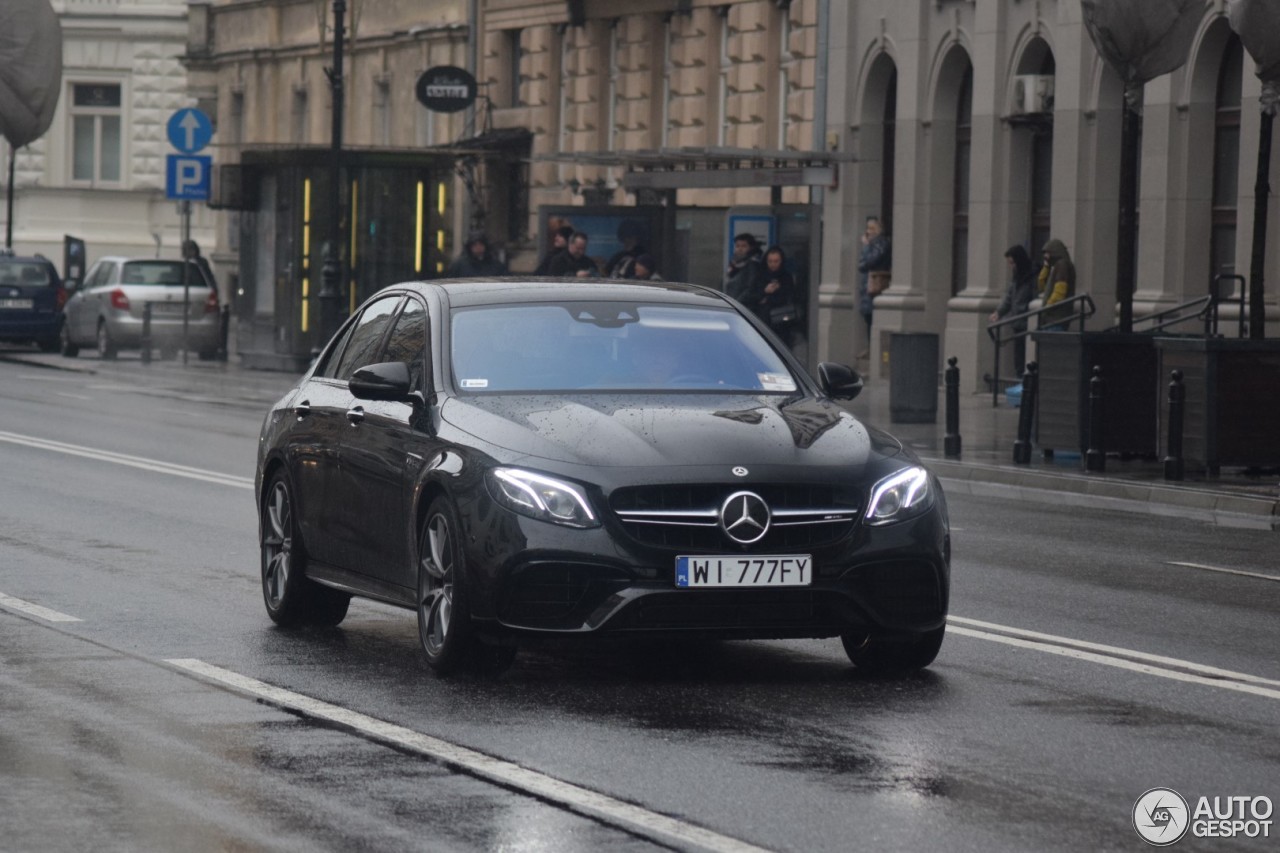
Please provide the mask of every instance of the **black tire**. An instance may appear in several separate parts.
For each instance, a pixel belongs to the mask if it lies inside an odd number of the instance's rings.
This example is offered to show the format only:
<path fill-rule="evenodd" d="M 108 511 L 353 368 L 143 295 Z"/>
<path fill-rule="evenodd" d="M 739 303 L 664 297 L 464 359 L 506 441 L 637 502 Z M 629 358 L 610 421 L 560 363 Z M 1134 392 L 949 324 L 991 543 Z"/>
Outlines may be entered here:
<path fill-rule="evenodd" d="M 271 479 L 265 491 L 260 520 L 261 573 L 264 601 L 269 617 L 281 627 L 313 626 L 334 627 L 344 620 L 351 596 L 318 584 L 305 577 L 306 557 L 293 509 L 294 503 L 291 489 L 283 472 L 278 471 Z"/>
<path fill-rule="evenodd" d="M 886 636 L 862 633 L 849 633 L 842 635 L 841 640 L 849 659 L 859 670 L 876 675 L 904 675 L 927 667 L 935 660 L 945 636 L 945 625 L 923 634 L 906 636 Z"/>
<path fill-rule="evenodd" d="M 48 353 L 58 352 L 60 348 L 60 338 L 38 340 L 36 343 L 41 352 Z"/>
<path fill-rule="evenodd" d="M 65 320 L 59 334 L 59 348 L 62 355 L 69 358 L 74 358 L 79 355 L 80 347 L 71 341 L 69 330 Z"/>
<path fill-rule="evenodd" d="M 100 320 L 97 329 L 97 333 L 96 340 L 98 353 L 101 359 L 108 360 L 114 360 L 118 354 L 118 348 L 111 336 L 105 321 Z"/>
<path fill-rule="evenodd" d="M 516 646 L 500 644 L 479 636 L 470 614 L 467 583 L 468 577 L 461 542 L 461 529 L 456 510 L 446 497 L 437 497 L 430 505 L 418 539 L 417 612 L 420 644 L 429 665 L 438 676 L 449 676 L 464 670 L 493 674 L 503 671 L 515 660 Z"/>

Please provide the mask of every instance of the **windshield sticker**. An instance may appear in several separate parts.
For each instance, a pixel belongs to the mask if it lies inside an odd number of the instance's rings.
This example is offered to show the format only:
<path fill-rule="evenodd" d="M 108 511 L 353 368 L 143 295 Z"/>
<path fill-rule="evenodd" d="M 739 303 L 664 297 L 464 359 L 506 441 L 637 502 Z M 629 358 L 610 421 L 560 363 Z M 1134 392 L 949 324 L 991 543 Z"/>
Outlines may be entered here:
<path fill-rule="evenodd" d="M 487 388 L 489 383 L 487 379 L 462 379 L 460 383 L 461 388 L 466 389 L 482 389 Z"/>
<path fill-rule="evenodd" d="M 763 391 L 774 391 L 791 392 L 797 390 L 794 381 L 788 374 L 770 373 L 758 373 L 757 378 Z"/>

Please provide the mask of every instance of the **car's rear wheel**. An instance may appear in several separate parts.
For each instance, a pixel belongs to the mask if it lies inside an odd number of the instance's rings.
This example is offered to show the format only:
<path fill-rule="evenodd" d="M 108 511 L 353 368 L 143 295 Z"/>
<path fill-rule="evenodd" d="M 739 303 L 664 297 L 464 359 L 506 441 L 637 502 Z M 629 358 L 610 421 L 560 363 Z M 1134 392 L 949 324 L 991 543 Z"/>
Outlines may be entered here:
<path fill-rule="evenodd" d="M 516 652 L 514 645 L 497 644 L 479 636 L 470 617 L 467 583 L 468 578 L 463 555 L 460 526 L 455 509 L 446 497 L 438 497 L 429 506 L 425 523 L 420 532 L 418 553 L 417 612 L 420 642 L 428 663 L 437 674 L 447 676 L 465 669 L 490 673 L 501 672 L 513 662 Z"/>
<path fill-rule="evenodd" d="M 100 320 L 97 329 L 97 335 L 96 339 L 97 347 L 97 351 L 100 358 L 107 360 L 116 359 L 118 352 L 118 348 L 112 337 L 105 321 Z"/>
<path fill-rule="evenodd" d="M 284 628 L 305 625 L 329 627 L 338 625 L 346 616 L 351 596 L 316 583 L 305 576 L 305 555 L 294 514 L 294 500 L 284 472 L 276 472 L 266 490 L 260 526 L 262 580 L 264 600 L 268 614 L 273 621 Z"/>
<path fill-rule="evenodd" d="M 846 633 L 841 637 L 846 653 L 857 668 L 872 674 L 883 675 L 893 675 L 910 673 L 929 666 L 937 656 L 944 638 L 945 625 L 932 631 L 917 635 L 901 636 L 860 633 Z"/>
<path fill-rule="evenodd" d="M 65 320 L 59 334 L 59 347 L 62 355 L 69 358 L 75 358 L 79 353 L 79 346 L 72 342 L 68 326 Z"/>

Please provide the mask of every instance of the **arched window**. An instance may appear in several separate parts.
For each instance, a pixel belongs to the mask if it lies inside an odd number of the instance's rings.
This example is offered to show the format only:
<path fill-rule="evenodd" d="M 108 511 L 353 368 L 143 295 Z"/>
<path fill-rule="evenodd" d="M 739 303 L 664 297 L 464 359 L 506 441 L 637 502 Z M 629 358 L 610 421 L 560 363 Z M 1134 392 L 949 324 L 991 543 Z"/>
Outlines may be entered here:
<path fill-rule="evenodd" d="M 970 189 L 969 176 L 971 152 L 973 66 L 967 65 L 957 101 L 954 164 L 953 220 L 952 259 L 952 296 L 956 295 L 967 286 L 967 256 L 969 229 L 969 207 Z"/>
<path fill-rule="evenodd" d="M 1225 46 L 1217 83 L 1213 161 L 1212 214 L 1210 260 L 1210 278 L 1219 274 L 1235 273 L 1241 109 L 1243 66 L 1243 50 L 1239 38 L 1232 33 Z"/>
<path fill-rule="evenodd" d="M 896 127 L 897 74 L 895 65 L 891 73 L 885 97 L 883 132 L 883 165 L 881 179 L 881 200 L 880 217 L 885 233 L 892 235 L 892 223 L 893 213 Z"/>

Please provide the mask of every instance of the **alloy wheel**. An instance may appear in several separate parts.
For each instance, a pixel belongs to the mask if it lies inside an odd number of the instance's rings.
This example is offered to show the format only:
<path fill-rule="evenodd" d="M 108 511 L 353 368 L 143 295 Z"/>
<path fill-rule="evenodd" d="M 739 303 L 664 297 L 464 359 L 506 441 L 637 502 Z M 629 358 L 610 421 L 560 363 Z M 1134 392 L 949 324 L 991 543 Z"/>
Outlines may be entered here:
<path fill-rule="evenodd" d="M 268 499 L 266 519 L 262 537 L 264 587 L 269 605 L 274 609 L 281 607 L 287 591 L 292 563 L 292 509 L 289 493 L 283 481 L 276 481 Z"/>
<path fill-rule="evenodd" d="M 420 629 L 424 646 L 429 655 L 436 656 L 442 654 L 449 636 L 453 612 L 454 581 L 456 568 L 450 523 L 442 513 L 437 513 L 428 520 L 425 545 L 420 558 L 420 573 L 419 596 Z"/>

